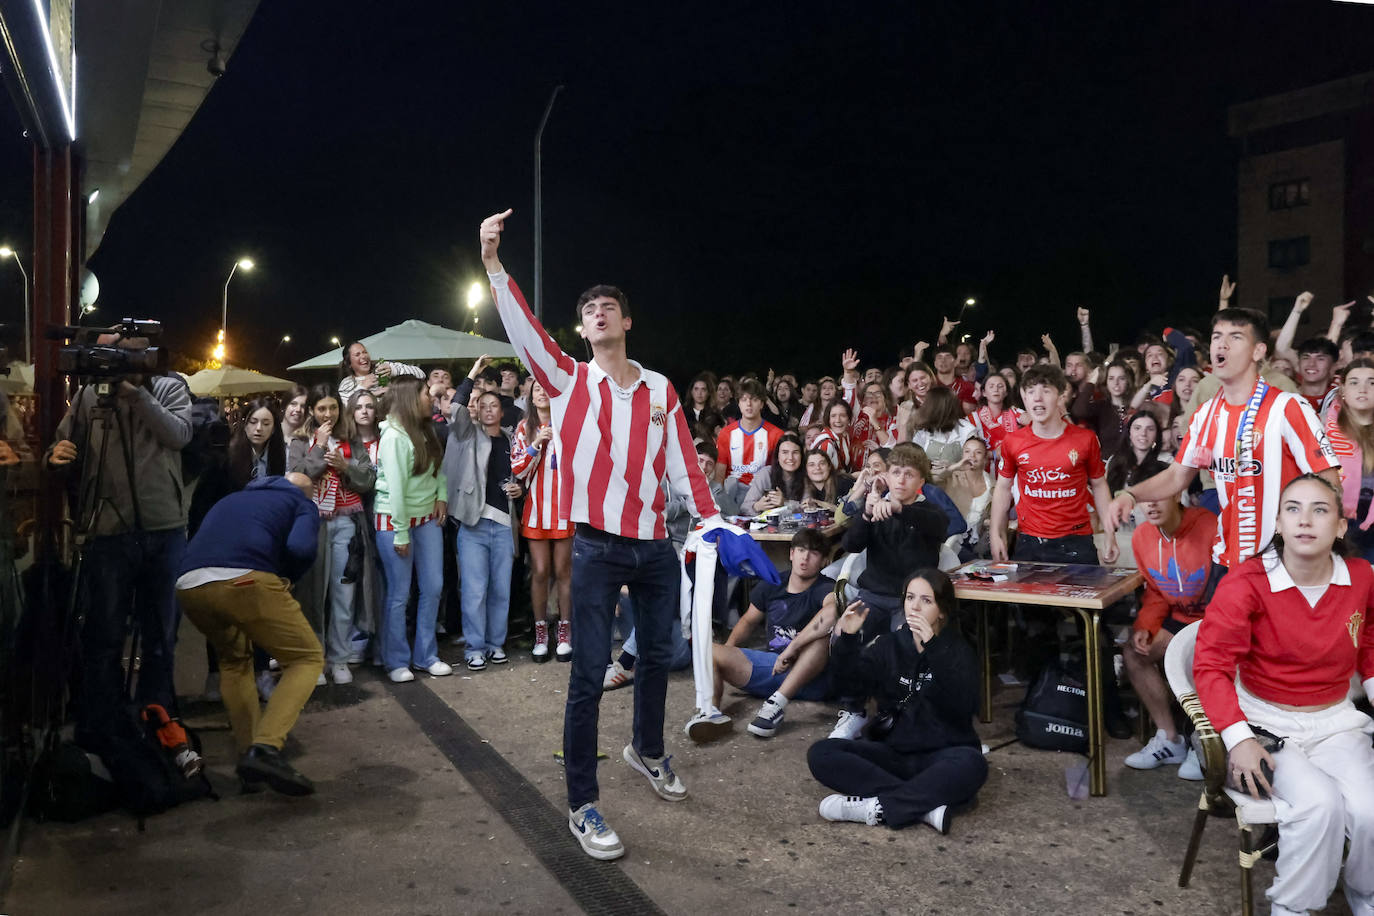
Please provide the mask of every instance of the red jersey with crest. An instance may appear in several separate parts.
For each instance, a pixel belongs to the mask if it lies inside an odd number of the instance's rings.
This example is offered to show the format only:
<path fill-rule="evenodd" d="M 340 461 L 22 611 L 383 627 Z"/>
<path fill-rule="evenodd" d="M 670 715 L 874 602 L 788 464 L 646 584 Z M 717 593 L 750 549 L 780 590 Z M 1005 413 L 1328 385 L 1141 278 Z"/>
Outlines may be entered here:
<path fill-rule="evenodd" d="M 1268 386 L 1249 426 L 1248 458 L 1237 462 L 1237 446 L 1249 402 L 1232 406 L 1220 392 L 1198 408 L 1179 449 L 1177 460 L 1186 466 L 1210 471 L 1215 476 L 1221 512 L 1213 554 L 1214 561 L 1232 569 L 1270 542 L 1274 533 L 1282 487 L 1300 474 L 1338 468 L 1340 464 L 1316 415 L 1302 396 Z"/>
<path fill-rule="evenodd" d="M 772 453 L 782 435 L 782 430 L 767 421 L 759 421 L 759 426 L 747 432 L 738 420 L 730 423 L 719 435 L 717 441 L 718 461 L 728 468 L 728 476 L 737 477 L 742 484 L 749 485 L 756 473 L 768 464 Z"/>
<path fill-rule="evenodd" d="M 1092 528 L 1088 508 L 1091 497 L 1090 481 L 1106 476 L 1097 437 L 1091 431 L 1067 424 L 1059 437 L 1051 439 L 1039 437 L 1029 425 L 1007 434 L 1002 442 L 999 475 L 1010 480 L 1015 479 L 1020 492 L 1020 498 L 1016 505 L 1019 532 L 1039 538 L 1059 538 L 1074 535 L 1092 535 Z"/>

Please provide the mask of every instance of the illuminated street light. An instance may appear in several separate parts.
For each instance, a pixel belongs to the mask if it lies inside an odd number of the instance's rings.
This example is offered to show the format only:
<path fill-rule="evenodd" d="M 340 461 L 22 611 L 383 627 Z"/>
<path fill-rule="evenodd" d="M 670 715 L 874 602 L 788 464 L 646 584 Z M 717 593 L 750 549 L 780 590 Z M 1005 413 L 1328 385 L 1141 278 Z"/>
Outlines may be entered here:
<path fill-rule="evenodd" d="M 217 335 L 217 342 L 211 353 L 212 359 L 218 362 L 222 365 L 225 359 L 226 354 L 225 341 L 225 335 L 223 330 L 220 330 Z"/>
<path fill-rule="evenodd" d="M 341 346 L 341 340 L 336 336 L 332 336 L 330 339 L 330 343 L 337 347 Z"/>
<path fill-rule="evenodd" d="M 219 349 L 223 349 L 227 332 L 227 292 L 229 284 L 237 270 L 242 269 L 249 272 L 255 267 L 254 262 L 249 258 L 245 257 L 237 260 L 231 268 L 223 288 L 222 309 L 222 319 L 220 333 L 220 345 Z M 222 355 L 215 358 L 223 360 Z"/>
<path fill-rule="evenodd" d="M 967 298 L 964 303 L 965 307 L 972 307 L 976 305 L 976 300 L 972 298 Z"/>
<path fill-rule="evenodd" d="M 16 251 L 8 246 L 2 246 L 0 250 L 0 258 L 12 258 L 20 270 L 23 280 L 24 312 L 24 340 L 25 346 L 24 353 L 26 362 L 32 362 L 31 347 L 31 332 L 29 286 L 28 275 Z"/>
<path fill-rule="evenodd" d="M 486 294 L 483 286 L 479 281 L 474 281 L 470 286 L 466 295 L 466 303 L 468 310 L 476 309 L 483 301 Z"/>

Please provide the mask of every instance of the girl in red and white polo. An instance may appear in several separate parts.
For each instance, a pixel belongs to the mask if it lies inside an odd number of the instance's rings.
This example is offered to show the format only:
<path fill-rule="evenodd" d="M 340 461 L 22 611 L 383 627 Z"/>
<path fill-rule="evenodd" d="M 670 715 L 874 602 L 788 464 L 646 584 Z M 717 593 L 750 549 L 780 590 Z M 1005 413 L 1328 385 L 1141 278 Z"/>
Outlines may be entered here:
<path fill-rule="evenodd" d="M 1374 721 L 1355 708 L 1349 696 L 1353 674 L 1374 699 L 1374 570 L 1362 559 L 1344 557 L 1346 527 L 1336 486 L 1310 472 L 1294 478 L 1279 494 L 1277 530 L 1268 550 L 1238 565 L 1222 580 L 1200 626 L 1194 661 L 1196 689 L 1207 715 L 1227 746 L 1230 783 L 1256 797 L 1273 796 L 1280 839 L 1275 881 L 1267 892 L 1276 915 L 1322 909 L 1337 885 L 1347 836 L 1350 850 L 1344 869 L 1346 895 L 1354 914 L 1374 913 Z M 1282 748 L 1270 754 L 1255 739 L 1255 727 L 1285 739 Z"/>

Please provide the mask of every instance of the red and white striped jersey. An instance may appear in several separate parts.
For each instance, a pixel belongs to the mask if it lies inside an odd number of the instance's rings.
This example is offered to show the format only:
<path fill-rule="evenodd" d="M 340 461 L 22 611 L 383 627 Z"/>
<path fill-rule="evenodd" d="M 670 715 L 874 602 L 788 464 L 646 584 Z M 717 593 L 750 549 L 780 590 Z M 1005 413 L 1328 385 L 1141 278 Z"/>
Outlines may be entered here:
<path fill-rule="evenodd" d="M 525 437 L 525 423 L 521 422 L 515 428 L 512 442 L 510 463 L 513 475 L 520 480 L 527 490 L 521 524 L 527 528 L 546 531 L 567 532 L 572 528 L 567 515 L 560 514 L 558 461 L 556 436 L 537 449 L 531 449 Z"/>
<path fill-rule="evenodd" d="M 583 363 L 564 353 L 533 316 L 516 284 L 504 272 L 489 276 L 493 296 L 511 344 L 549 396 L 558 443 L 560 516 L 617 535 L 639 539 L 666 539 L 664 478 L 676 493 L 684 494 L 695 517 L 709 518 L 719 514 L 701 470 L 677 392 L 664 376 L 632 362 L 641 375 L 629 389 L 620 389 L 594 361 Z"/>
<path fill-rule="evenodd" d="M 1275 528 L 1282 486 L 1300 474 L 1340 467 L 1324 429 L 1303 397 L 1268 386 L 1249 425 L 1248 437 L 1242 428 L 1250 404 L 1231 405 L 1220 392 L 1198 408 L 1180 446 L 1177 461 L 1189 467 L 1208 470 L 1215 476 L 1221 512 L 1213 554 L 1215 561 L 1233 569 L 1271 541 Z"/>
<path fill-rule="evenodd" d="M 771 454 L 782 434 L 782 430 L 770 423 L 762 420 L 756 429 L 747 432 L 740 426 L 741 421 L 732 421 L 717 437 L 718 461 L 728 469 L 727 476 L 737 477 L 744 486 L 751 483 L 755 474 L 769 463 Z"/>
<path fill-rule="evenodd" d="M 811 445 L 811 449 L 823 451 L 830 459 L 837 471 L 842 472 L 858 471 L 862 469 L 865 456 L 863 449 L 854 445 L 848 432 L 837 435 L 828 427 L 819 433 Z"/>

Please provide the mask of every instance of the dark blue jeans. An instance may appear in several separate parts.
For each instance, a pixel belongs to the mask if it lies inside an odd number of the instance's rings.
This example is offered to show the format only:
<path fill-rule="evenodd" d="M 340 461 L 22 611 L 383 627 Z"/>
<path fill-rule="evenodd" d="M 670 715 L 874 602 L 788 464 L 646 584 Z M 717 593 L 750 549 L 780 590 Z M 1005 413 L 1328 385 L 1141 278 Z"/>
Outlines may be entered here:
<path fill-rule="evenodd" d="M 185 528 L 151 532 L 138 532 L 94 538 L 86 546 L 82 561 L 82 578 L 84 623 L 82 630 L 82 701 L 77 726 L 77 742 L 112 731 L 121 705 L 125 702 L 122 657 L 131 615 L 138 622 L 141 660 L 134 698 L 138 704 L 159 703 L 174 715 L 176 710 L 173 674 L 174 650 L 180 615 L 173 590 L 187 545 Z"/>
<path fill-rule="evenodd" d="M 1073 535 L 1050 539 L 1039 538 L 1024 534 L 1018 535 L 1012 559 L 1029 562 L 1099 565 L 1099 559 L 1092 535 Z"/>
<path fill-rule="evenodd" d="M 670 540 L 638 540 L 611 535 L 579 524 L 573 541 L 572 590 L 575 597 L 573 654 L 565 713 L 564 755 L 569 804 L 571 810 L 599 799 L 596 763 L 599 709 L 604 675 L 611 648 L 612 621 L 621 586 L 628 586 L 635 607 L 638 654 L 635 668 L 633 744 L 643 757 L 659 757 L 664 754 L 663 731 L 668 667 L 672 651 L 671 628 L 679 625 L 680 566 Z"/>

